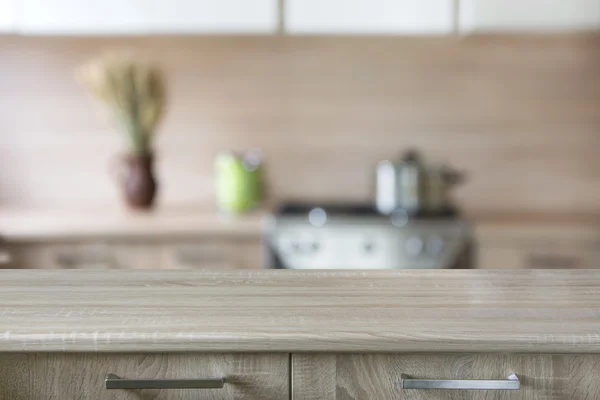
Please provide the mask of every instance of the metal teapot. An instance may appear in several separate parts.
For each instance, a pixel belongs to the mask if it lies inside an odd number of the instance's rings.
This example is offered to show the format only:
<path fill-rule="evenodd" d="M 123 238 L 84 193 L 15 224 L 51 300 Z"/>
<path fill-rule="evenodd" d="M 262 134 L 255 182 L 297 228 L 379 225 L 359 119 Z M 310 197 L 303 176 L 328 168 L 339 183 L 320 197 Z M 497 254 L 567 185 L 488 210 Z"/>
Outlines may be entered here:
<path fill-rule="evenodd" d="M 387 160 L 382 161 L 378 164 L 376 174 L 376 207 L 379 212 L 386 215 L 400 209 L 411 215 L 423 213 L 442 213 L 452 207 L 449 193 L 451 188 L 464 181 L 464 175 L 442 164 L 427 164 L 416 150 L 407 151 L 398 163 Z"/>

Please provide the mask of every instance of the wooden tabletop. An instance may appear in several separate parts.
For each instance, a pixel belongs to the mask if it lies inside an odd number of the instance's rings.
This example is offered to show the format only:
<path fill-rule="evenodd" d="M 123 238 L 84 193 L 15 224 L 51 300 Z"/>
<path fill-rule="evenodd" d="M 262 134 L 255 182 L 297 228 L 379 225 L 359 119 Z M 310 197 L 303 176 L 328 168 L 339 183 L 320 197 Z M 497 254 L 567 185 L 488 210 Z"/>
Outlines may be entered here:
<path fill-rule="evenodd" d="M 600 353 L 600 271 L 540 271 L 381 271 L 359 272 L 285 271 L 241 271 L 219 272 L 187 271 L 80 271 L 2 270 L 0 274 L 0 351 L 173 351 L 382 352 L 549 352 Z"/>

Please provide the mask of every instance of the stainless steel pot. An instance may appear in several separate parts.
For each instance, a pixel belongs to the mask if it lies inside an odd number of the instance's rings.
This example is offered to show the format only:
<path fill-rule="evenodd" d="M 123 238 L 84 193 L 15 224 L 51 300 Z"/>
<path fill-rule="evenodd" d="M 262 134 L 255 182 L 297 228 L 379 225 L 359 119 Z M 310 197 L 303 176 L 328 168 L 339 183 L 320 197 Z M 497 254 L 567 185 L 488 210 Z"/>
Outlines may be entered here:
<path fill-rule="evenodd" d="M 426 164 L 418 153 L 410 150 L 399 162 L 393 162 L 388 160 L 382 161 L 378 164 L 376 178 L 376 208 L 383 214 L 389 214 L 398 209 L 402 209 L 409 214 L 424 212 L 443 212 L 451 207 L 450 188 L 463 181 L 463 175 L 441 164 Z"/>

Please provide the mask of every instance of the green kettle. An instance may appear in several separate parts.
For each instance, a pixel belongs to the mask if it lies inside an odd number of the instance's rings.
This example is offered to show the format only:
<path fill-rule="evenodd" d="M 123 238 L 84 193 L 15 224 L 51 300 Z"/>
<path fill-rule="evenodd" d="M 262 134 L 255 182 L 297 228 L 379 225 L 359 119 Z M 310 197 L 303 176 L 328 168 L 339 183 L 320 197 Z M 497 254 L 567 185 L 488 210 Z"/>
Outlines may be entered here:
<path fill-rule="evenodd" d="M 215 162 L 215 166 L 216 200 L 218 208 L 223 212 L 235 214 L 243 213 L 258 207 L 261 203 L 263 199 L 262 164 L 262 153 L 257 150 L 250 150 L 241 155 L 231 152 L 223 152 L 217 155 Z"/>

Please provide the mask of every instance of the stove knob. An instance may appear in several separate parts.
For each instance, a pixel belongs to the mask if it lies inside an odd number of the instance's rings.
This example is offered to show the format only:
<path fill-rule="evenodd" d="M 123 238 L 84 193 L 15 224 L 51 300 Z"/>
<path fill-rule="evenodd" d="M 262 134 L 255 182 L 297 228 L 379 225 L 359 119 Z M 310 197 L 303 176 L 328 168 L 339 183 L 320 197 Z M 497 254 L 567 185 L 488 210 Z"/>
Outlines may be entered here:
<path fill-rule="evenodd" d="M 401 228 L 406 226 L 407 225 L 409 221 L 409 217 L 407 212 L 406 211 L 401 209 L 396 209 L 398 210 L 393 211 L 391 215 L 391 219 L 392 225 L 396 226 Z"/>
<path fill-rule="evenodd" d="M 445 241 L 443 237 L 436 235 L 435 235 L 428 238 L 426 246 L 426 250 L 428 254 L 434 256 L 438 256 L 444 249 L 445 245 Z"/>
<path fill-rule="evenodd" d="M 278 248 L 282 253 L 289 254 L 293 253 L 298 250 L 297 249 L 297 242 L 292 239 L 288 237 L 283 237 L 278 240 L 277 246 L 278 244 Z"/>
<path fill-rule="evenodd" d="M 419 236 L 415 235 L 407 238 L 404 244 L 404 249 L 407 255 L 414 257 L 417 257 L 422 254 L 424 246 L 424 240 Z"/>
<path fill-rule="evenodd" d="M 319 207 L 313 209 L 309 212 L 308 217 L 310 224 L 316 227 L 320 227 L 324 226 L 327 221 L 327 215 L 324 209 Z"/>

